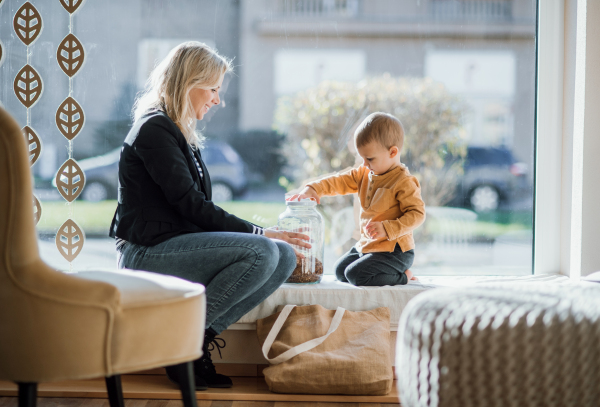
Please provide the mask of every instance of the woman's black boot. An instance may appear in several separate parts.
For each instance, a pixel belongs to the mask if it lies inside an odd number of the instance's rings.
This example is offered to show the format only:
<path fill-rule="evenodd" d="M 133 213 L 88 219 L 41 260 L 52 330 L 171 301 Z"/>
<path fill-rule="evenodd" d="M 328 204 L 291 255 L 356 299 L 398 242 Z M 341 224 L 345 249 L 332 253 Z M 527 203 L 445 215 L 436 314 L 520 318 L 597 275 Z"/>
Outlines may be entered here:
<path fill-rule="evenodd" d="M 215 388 L 227 388 L 232 387 L 232 380 L 227 376 L 217 373 L 214 365 L 212 361 L 210 352 L 216 349 L 218 350 L 220 357 L 221 355 L 220 349 L 225 347 L 226 343 L 222 338 L 216 338 L 216 332 L 209 328 L 205 332 L 203 348 L 203 356 L 193 362 L 194 368 L 195 376 L 203 379 L 207 383 L 208 387 Z"/>
<path fill-rule="evenodd" d="M 180 378 L 179 380 L 180 370 L 175 366 L 167 366 L 165 368 L 167 376 L 171 382 L 176 383 L 174 384 L 180 385 Z M 200 391 L 208 389 L 208 385 L 204 379 L 196 374 L 194 376 L 195 390 Z"/>

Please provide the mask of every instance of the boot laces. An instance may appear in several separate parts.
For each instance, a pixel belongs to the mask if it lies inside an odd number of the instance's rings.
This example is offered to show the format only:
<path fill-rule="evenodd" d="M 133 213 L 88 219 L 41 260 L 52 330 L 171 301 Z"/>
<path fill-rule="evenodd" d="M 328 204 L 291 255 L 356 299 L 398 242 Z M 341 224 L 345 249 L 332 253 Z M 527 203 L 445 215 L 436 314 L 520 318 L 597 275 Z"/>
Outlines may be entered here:
<path fill-rule="evenodd" d="M 205 342 L 204 346 L 205 350 L 204 354 L 212 363 L 212 357 L 211 359 L 210 353 L 216 349 L 219 353 L 219 357 L 223 360 L 223 355 L 221 355 L 221 349 L 223 349 L 227 344 L 227 342 L 225 342 L 225 339 L 221 338 L 214 337 Z"/>
<path fill-rule="evenodd" d="M 203 345 L 203 356 L 194 364 L 202 371 L 206 373 L 204 374 L 214 375 L 216 374 L 216 370 L 214 365 L 212 361 L 211 352 L 217 349 L 222 360 L 222 356 L 220 350 L 221 348 L 225 347 L 226 343 L 222 338 L 218 338 L 207 336 Z M 221 341 L 222 343 L 218 342 Z"/>
<path fill-rule="evenodd" d="M 217 350 L 221 359 L 222 359 L 221 349 L 225 347 L 226 345 L 226 341 L 221 338 L 215 337 L 208 341 L 206 348 L 208 354 L 208 358 L 212 360 L 210 354 L 211 351 Z M 222 344 L 218 342 L 221 340 Z"/>

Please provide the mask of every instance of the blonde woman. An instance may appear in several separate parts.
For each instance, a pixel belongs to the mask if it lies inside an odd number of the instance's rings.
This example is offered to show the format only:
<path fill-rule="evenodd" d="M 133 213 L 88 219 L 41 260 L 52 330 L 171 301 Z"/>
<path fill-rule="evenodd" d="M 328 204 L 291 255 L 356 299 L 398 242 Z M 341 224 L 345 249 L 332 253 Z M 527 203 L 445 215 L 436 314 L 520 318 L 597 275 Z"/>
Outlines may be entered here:
<path fill-rule="evenodd" d="M 119 267 L 152 271 L 176 276 L 205 285 L 207 304 L 206 327 L 202 358 L 194 361 L 195 382 L 197 391 L 211 387 L 229 387 L 233 384 L 228 377 L 216 373 L 209 352 L 216 347 L 221 348 L 224 342 L 216 336 L 265 299 L 289 277 L 296 265 L 296 255 L 289 243 L 309 248 L 306 235 L 264 229 L 228 213 L 211 201 L 211 185 L 210 176 L 203 161 L 201 149 L 202 140 L 195 130 L 195 122 L 202 119 L 209 110 L 220 103 L 219 93 L 224 76 L 232 69 L 229 61 L 203 43 L 187 42 L 178 46 L 153 70 L 146 91 L 134 104 L 134 124 L 124 141 L 119 164 L 118 206 L 110 230 L 110 236 L 116 238 L 119 255 Z M 178 369 L 167 368 L 168 378 L 179 384 Z"/>

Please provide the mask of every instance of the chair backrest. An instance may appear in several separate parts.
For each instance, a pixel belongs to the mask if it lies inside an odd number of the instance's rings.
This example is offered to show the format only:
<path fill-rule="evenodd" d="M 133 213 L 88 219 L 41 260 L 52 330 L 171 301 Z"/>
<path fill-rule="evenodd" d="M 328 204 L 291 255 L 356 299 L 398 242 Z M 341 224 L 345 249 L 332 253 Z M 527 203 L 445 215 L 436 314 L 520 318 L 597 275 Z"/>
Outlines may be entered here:
<path fill-rule="evenodd" d="M 15 121 L 4 109 L 0 108 L 0 254 L 2 258 L 0 265 L 0 286 L 4 286 L 13 266 L 17 268 L 40 261 L 34 222 L 33 201 L 31 174 L 26 141 L 21 129 Z"/>
<path fill-rule="evenodd" d="M 35 382 L 97 376 L 107 371 L 110 343 L 107 339 L 120 298 L 120 294 L 116 287 L 104 282 L 87 280 L 55 270 L 43 262 L 39 255 L 34 221 L 31 174 L 25 138 L 16 122 L 6 111 L 0 108 L 0 380 Z"/>

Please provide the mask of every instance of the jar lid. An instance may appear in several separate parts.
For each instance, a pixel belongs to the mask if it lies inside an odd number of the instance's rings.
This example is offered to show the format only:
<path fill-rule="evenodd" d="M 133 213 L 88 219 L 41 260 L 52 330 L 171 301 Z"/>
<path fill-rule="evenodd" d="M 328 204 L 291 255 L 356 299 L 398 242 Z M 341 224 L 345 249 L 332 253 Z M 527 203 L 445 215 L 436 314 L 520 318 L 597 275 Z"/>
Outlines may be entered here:
<path fill-rule="evenodd" d="M 299 201 L 298 200 L 290 201 L 286 201 L 286 205 L 288 206 L 299 207 L 313 207 L 317 205 L 316 200 L 307 198 Z"/>

